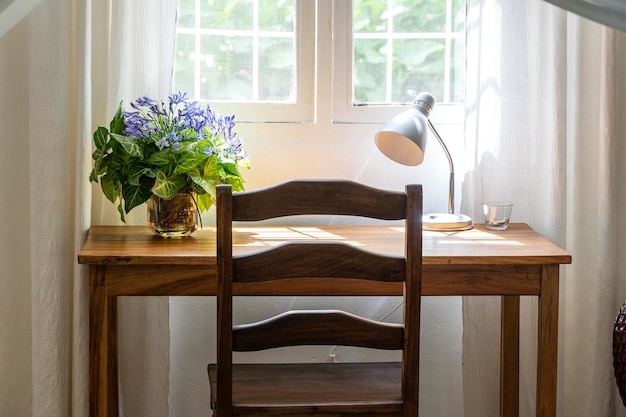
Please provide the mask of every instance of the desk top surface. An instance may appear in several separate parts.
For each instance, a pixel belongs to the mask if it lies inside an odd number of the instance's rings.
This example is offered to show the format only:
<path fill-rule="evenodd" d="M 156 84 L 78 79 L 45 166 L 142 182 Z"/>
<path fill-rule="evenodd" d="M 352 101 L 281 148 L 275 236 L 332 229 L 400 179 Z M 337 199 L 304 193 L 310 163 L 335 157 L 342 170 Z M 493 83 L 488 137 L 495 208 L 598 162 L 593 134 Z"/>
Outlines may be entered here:
<path fill-rule="evenodd" d="M 524 224 L 511 224 L 507 231 L 490 231 L 477 224 L 474 229 L 460 232 L 423 232 L 423 265 L 526 264 L 570 264 L 572 256 Z M 100 265 L 156 265 L 160 264 L 183 265 L 211 265 L 216 263 L 215 228 L 206 228 L 197 231 L 190 237 L 175 239 L 163 239 L 152 234 L 146 226 L 92 226 L 86 241 L 78 256 L 78 263 Z M 288 240 L 339 240 L 373 251 L 397 255 L 404 254 L 404 235 L 402 226 L 265 226 L 261 227 L 236 227 L 234 237 L 235 251 L 251 251 L 280 244 Z"/>

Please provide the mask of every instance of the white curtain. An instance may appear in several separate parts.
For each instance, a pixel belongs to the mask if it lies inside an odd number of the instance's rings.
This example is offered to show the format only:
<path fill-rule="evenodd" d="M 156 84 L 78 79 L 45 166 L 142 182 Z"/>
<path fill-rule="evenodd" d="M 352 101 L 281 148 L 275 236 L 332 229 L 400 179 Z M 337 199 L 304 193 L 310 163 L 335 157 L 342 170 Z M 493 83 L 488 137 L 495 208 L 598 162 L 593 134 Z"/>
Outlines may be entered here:
<path fill-rule="evenodd" d="M 463 210 L 481 221 L 480 204 L 486 200 L 507 200 L 514 203 L 512 221 L 526 223 L 573 255 L 573 265 L 562 267 L 560 303 L 558 415 L 567 417 L 626 416 L 626 411 L 619 398 L 612 372 L 612 323 L 626 296 L 624 230 L 626 222 L 622 214 L 626 192 L 626 119 L 624 115 L 626 88 L 626 35 L 569 14 L 543 1 L 505 2 L 494 0 L 468 0 L 467 43 L 467 66 L 466 174 L 463 186 Z M 492 298 L 465 297 L 463 306 L 464 322 L 463 356 L 465 417 L 498 416 L 499 356 L 499 300 Z M 535 416 L 536 300 L 522 299 L 521 350 L 521 416 Z"/>
<path fill-rule="evenodd" d="M 119 224 L 115 207 L 102 199 L 100 190 L 87 181 L 91 167 L 92 133 L 97 125 L 107 126 L 121 99 L 126 102 L 145 94 L 164 99 L 170 92 L 176 9 L 176 1 L 153 0 L 140 2 L 45 0 L 22 20 L 11 18 L 11 27 L 4 25 L 0 43 L 0 193 L 0 368 L 0 416 L 86 416 L 88 405 L 87 381 L 88 377 L 88 280 L 86 267 L 77 265 L 76 258 L 90 224 Z M 137 299 L 120 301 L 120 334 L 124 343 L 120 346 L 122 415 L 168 416 L 169 358 L 168 300 L 159 298 Z M 132 213 L 129 223 L 145 222 L 145 213 Z M 7 22 L 7 15 L 0 14 L 0 22 Z M 11 5 L 1 12 L 12 12 Z"/>
<path fill-rule="evenodd" d="M 107 2 L 95 1 L 93 9 L 92 73 L 93 85 L 93 123 L 91 133 L 97 125 L 107 126 L 121 100 L 127 109 L 130 102 L 144 95 L 157 99 L 166 99 L 171 93 L 172 68 L 173 64 L 177 0 L 155 0 L 135 2 L 112 0 Z M 165 417 L 169 415 L 169 297 L 118 298 L 119 341 L 120 403 L 122 416 L 146 416 Z M 115 206 L 104 197 L 98 185 L 94 185 L 92 198 L 93 204 L 91 225 L 120 224 L 119 215 Z M 127 220 L 129 224 L 145 225 L 146 212 L 140 207 L 131 212 Z"/>

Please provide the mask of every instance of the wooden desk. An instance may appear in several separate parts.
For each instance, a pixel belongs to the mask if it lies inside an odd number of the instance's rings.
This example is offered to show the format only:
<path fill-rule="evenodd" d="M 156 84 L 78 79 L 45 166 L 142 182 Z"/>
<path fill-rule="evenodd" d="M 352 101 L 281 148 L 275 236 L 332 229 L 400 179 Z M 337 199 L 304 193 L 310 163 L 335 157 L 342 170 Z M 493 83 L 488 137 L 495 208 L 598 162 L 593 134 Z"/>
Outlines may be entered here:
<path fill-rule="evenodd" d="M 505 232 L 491 232 L 478 225 L 474 230 L 459 232 L 423 232 L 423 294 L 427 296 L 458 295 L 502 295 L 501 380 L 501 416 L 511 417 L 519 415 L 519 295 L 539 296 L 538 332 L 537 417 L 552 417 L 556 415 L 559 265 L 571 263 L 571 256 L 523 224 L 514 224 Z M 89 264 L 90 288 L 89 301 L 90 363 L 89 377 L 90 417 L 118 416 L 116 296 L 146 296 L 215 295 L 216 251 L 214 229 L 199 230 L 189 238 L 167 240 L 152 235 L 146 227 L 123 227 L 93 226 L 78 257 L 79 264 Z M 304 240 L 340 238 L 352 244 L 392 254 L 403 254 L 403 228 L 380 226 L 278 227 L 238 228 L 234 240 L 238 251 L 253 250 L 296 238 Z M 304 295 L 341 295 L 346 293 L 339 283 L 330 281 L 321 287 L 315 287 L 305 280 L 297 280 L 292 284 Z M 401 295 L 403 290 L 396 284 L 370 284 L 360 286 L 363 295 Z M 245 294 L 281 294 L 270 285 L 261 284 L 256 286 L 246 286 Z M 244 292 L 243 288 L 235 288 L 240 295 Z"/>

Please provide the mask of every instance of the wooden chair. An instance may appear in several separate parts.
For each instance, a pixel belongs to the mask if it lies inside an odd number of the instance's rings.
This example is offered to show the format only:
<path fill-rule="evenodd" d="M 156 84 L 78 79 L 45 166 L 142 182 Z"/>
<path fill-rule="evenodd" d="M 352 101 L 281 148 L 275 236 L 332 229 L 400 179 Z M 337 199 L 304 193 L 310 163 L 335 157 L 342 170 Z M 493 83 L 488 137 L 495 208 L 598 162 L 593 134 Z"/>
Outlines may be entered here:
<path fill-rule="evenodd" d="M 621 399 L 626 408 L 626 301 L 622 306 L 615 320 L 613 332 L 613 360 L 614 374 Z"/>
<path fill-rule="evenodd" d="M 211 391 L 211 405 L 217 417 L 274 415 L 339 417 L 344 416 L 418 416 L 418 388 L 422 242 L 422 185 L 408 185 L 405 192 L 389 192 L 342 180 L 299 180 L 256 191 L 233 194 L 229 185 L 220 185 L 217 190 L 217 248 L 218 298 L 217 363 L 208 366 Z M 257 323 L 233 326 L 233 283 L 244 289 L 246 283 L 285 280 L 329 279 L 345 281 L 345 285 L 359 286 L 360 280 L 403 281 L 405 287 L 403 324 L 383 323 L 359 317 L 339 310 L 291 311 Z M 233 255 L 232 221 L 256 221 L 285 216 L 311 214 L 357 216 L 388 220 L 405 219 L 406 257 L 394 257 L 365 251 L 345 243 L 324 241 L 292 242 L 251 254 Z M 233 364 L 233 351 L 252 351 L 294 345 L 343 345 L 383 349 L 402 350 L 402 362 L 362 363 L 237 364 Z"/>

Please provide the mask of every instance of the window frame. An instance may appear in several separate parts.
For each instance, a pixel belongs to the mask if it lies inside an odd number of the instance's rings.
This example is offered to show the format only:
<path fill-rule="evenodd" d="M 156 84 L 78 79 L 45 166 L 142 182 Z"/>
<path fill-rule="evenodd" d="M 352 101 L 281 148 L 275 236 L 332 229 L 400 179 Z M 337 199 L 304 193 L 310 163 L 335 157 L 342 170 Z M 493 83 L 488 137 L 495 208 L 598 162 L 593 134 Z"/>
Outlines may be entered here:
<path fill-rule="evenodd" d="M 218 100 L 198 100 L 217 106 L 223 114 L 236 114 L 238 122 L 268 122 L 272 123 L 313 122 L 315 111 L 315 19 L 307 19 L 306 17 L 315 14 L 315 3 L 307 0 L 296 0 L 295 43 L 296 101 L 292 103 L 260 102 L 238 102 Z M 200 53 L 200 37 L 202 33 L 200 26 L 200 15 L 199 6 L 200 2 L 196 0 L 196 17 L 193 29 L 177 28 L 176 32 L 177 36 L 181 34 L 194 35 L 195 50 L 196 54 Z M 198 71 L 198 62 L 194 71 Z"/>
<path fill-rule="evenodd" d="M 353 38 L 352 33 L 353 24 L 352 15 L 352 0 L 334 0 L 333 5 L 333 43 L 332 47 L 333 61 L 333 94 L 334 98 L 332 116 L 333 123 L 345 124 L 366 123 L 384 123 L 407 108 L 410 104 L 385 104 L 353 105 L 352 98 L 353 69 L 352 42 Z M 447 120 L 460 121 L 464 115 L 464 103 L 450 104 L 436 104 L 437 111 L 432 113 L 433 123 L 443 123 Z M 446 77 L 450 76 L 448 70 L 450 57 L 446 53 Z M 450 9 L 451 0 L 447 0 L 448 16 L 448 26 L 450 26 Z M 446 48 L 449 48 L 450 37 L 446 39 Z M 342 62 L 344 65 L 335 65 Z"/>
<path fill-rule="evenodd" d="M 407 108 L 408 104 L 362 105 L 352 105 L 352 0 L 296 0 L 296 49 L 297 99 L 294 104 L 271 103 L 230 102 L 215 100 L 207 100 L 225 114 L 235 114 L 238 124 L 254 124 L 257 135 L 266 129 L 262 127 L 265 123 L 271 126 L 270 130 L 280 135 L 283 130 L 280 126 L 285 126 L 285 132 L 294 132 L 293 128 L 299 125 L 316 127 L 312 132 L 324 131 L 331 133 L 326 129 L 346 125 L 363 125 L 382 124 Z M 437 104 L 431 115 L 431 119 L 435 125 L 457 125 L 463 122 L 465 107 L 463 103 L 457 104 Z"/>

